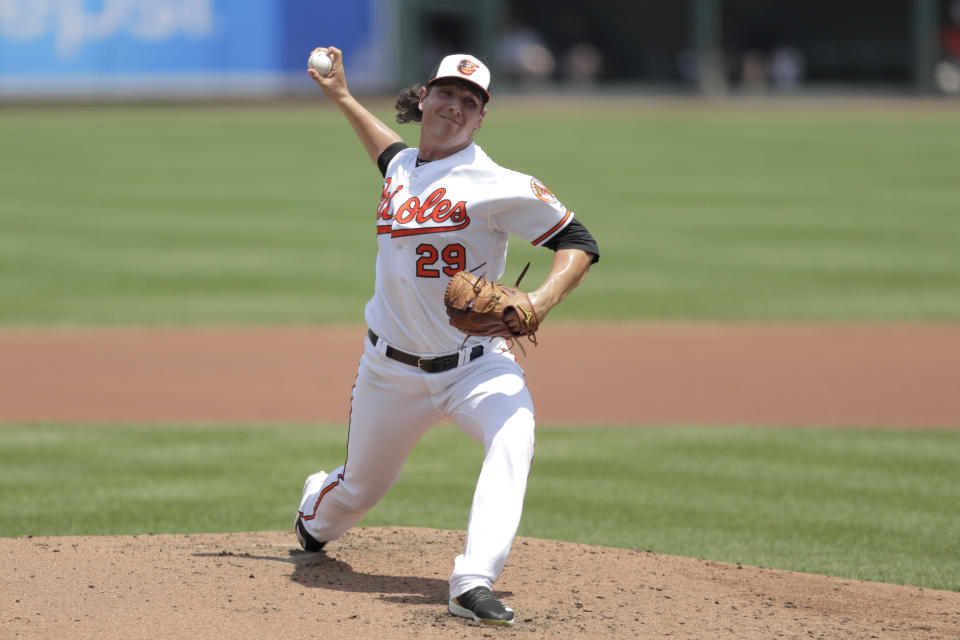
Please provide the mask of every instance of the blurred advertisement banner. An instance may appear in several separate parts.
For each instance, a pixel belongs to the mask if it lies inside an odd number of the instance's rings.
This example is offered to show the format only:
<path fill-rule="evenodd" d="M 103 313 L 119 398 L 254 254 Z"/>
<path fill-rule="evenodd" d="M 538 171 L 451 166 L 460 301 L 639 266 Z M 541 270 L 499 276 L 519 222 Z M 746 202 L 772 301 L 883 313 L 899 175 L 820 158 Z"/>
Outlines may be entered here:
<path fill-rule="evenodd" d="M 358 88 L 376 88 L 390 79 L 385 66 L 385 0 L 355 0 L 349 3 L 305 0 L 0 0 L 0 94 L 7 96 L 25 95 L 132 94 L 266 94 L 305 91 L 313 84 L 304 72 L 308 53 L 316 46 L 334 44 L 342 49 Z"/>
<path fill-rule="evenodd" d="M 140 43 L 163 43 L 181 39 L 196 42 L 209 40 L 213 32 L 213 0 L 105 0 L 96 4 L 78 0 L 0 0 L 0 33 L 7 42 L 28 46 L 10 47 L 12 62 L 17 68 L 42 70 L 49 67 L 51 62 L 71 64 L 86 57 L 88 62 L 93 62 L 92 55 L 104 42 L 117 41 L 123 47 Z"/>

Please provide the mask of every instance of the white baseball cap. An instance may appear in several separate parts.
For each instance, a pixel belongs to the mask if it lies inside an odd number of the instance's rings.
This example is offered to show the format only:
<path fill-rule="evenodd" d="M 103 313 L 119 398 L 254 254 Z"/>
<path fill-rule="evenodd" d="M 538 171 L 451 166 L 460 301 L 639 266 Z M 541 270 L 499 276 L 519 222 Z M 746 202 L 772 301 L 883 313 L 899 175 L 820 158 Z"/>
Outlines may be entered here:
<path fill-rule="evenodd" d="M 474 56 L 467 54 L 452 54 L 443 58 L 427 83 L 429 85 L 441 79 L 459 79 L 477 86 L 485 97 L 486 101 L 490 101 L 490 95 L 488 90 L 490 81 L 490 73 L 489 68 Z"/>

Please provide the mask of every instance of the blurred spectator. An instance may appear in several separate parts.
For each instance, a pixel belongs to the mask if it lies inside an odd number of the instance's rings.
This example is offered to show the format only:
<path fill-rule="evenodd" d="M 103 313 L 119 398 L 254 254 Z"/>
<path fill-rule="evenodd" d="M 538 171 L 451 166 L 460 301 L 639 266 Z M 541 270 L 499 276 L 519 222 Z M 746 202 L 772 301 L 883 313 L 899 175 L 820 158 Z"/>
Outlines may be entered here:
<path fill-rule="evenodd" d="M 759 50 L 748 50 L 743 53 L 741 60 L 740 82 L 743 89 L 748 92 L 762 92 L 766 90 L 768 86 L 769 76 L 769 67 L 767 57 L 763 51 Z"/>
<path fill-rule="evenodd" d="M 940 38 L 942 48 L 947 56 L 960 61 L 960 0 L 952 0 L 949 4 L 947 10 L 946 23 L 941 31 Z"/>
<path fill-rule="evenodd" d="M 960 0 L 951 0 L 947 8 L 945 23 L 940 32 L 940 43 L 942 54 L 942 58 L 935 67 L 935 80 L 940 90 L 947 94 L 956 95 L 960 94 Z"/>
<path fill-rule="evenodd" d="M 554 29 L 551 33 L 551 40 L 554 49 L 558 54 L 558 75 L 561 80 L 574 84 L 591 84 L 598 80 L 604 69 L 604 55 L 598 44 L 601 40 L 598 29 L 596 12 L 580 7 L 557 7 L 553 15 L 553 23 Z"/>
<path fill-rule="evenodd" d="M 498 53 L 501 72 L 511 81 L 523 84 L 540 83 L 552 77 L 556 68 L 556 60 L 540 33 L 518 19 L 512 17 L 505 28 L 502 35 Z"/>
<path fill-rule="evenodd" d="M 563 67 L 566 79 L 572 83 L 579 84 L 592 84 L 599 78 L 603 65 L 603 59 L 600 51 L 592 42 L 580 41 L 571 46 L 563 57 Z"/>
<path fill-rule="evenodd" d="M 741 55 L 740 83 L 743 90 L 747 92 L 765 92 L 771 89 L 780 92 L 789 92 L 798 89 L 804 74 L 806 65 L 803 55 L 793 47 L 778 45 L 772 51 L 756 49 L 746 51 Z"/>
<path fill-rule="evenodd" d="M 806 67 L 804 56 L 796 49 L 788 46 L 779 46 L 773 51 L 770 61 L 770 77 L 775 90 L 783 92 L 795 91 L 800 86 Z"/>

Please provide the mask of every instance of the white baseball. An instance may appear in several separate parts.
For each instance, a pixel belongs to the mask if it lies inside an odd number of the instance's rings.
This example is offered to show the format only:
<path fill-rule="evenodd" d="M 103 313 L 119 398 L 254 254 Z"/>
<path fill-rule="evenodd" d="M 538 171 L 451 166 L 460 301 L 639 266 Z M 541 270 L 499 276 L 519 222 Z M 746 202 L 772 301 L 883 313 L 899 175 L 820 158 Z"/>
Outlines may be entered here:
<path fill-rule="evenodd" d="M 331 72 L 333 64 L 332 60 L 326 53 L 318 51 L 311 54 L 308 61 L 309 66 L 316 71 L 322 76 L 325 76 Z"/>

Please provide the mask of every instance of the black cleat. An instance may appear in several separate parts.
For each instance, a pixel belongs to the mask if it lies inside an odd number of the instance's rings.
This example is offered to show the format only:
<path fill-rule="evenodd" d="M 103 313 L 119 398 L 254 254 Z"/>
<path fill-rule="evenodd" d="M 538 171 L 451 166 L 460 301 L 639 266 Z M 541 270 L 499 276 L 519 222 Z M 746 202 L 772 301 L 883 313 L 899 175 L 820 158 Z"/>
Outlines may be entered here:
<path fill-rule="evenodd" d="M 480 585 L 449 601 L 449 610 L 453 615 L 488 624 L 510 626 L 514 624 L 514 613 L 512 609 L 503 605 L 493 594 L 489 588 Z"/>
<path fill-rule="evenodd" d="M 318 541 L 307 532 L 300 516 L 298 515 L 295 522 L 295 532 L 298 540 L 305 551 L 312 552 L 317 552 L 322 550 L 326 543 L 324 542 Z"/>

